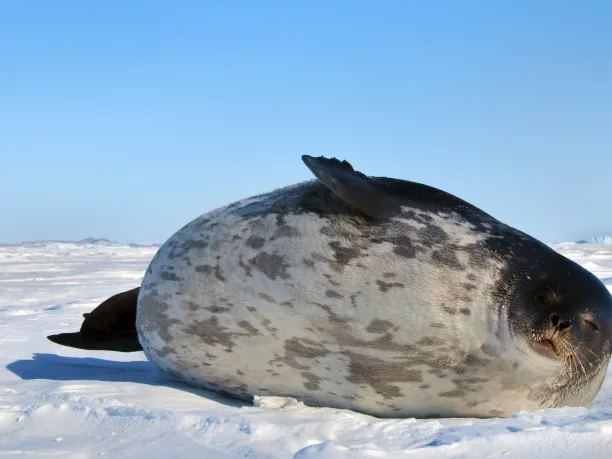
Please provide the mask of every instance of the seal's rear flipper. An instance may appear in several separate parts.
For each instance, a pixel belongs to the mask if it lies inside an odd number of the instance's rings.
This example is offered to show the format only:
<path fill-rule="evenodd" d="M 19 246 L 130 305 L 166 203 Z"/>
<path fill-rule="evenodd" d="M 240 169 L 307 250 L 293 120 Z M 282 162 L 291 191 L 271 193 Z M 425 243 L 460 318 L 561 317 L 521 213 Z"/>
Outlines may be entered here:
<path fill-rule="evenodd" d="M 65 333 L 47 336 L 49 340 L 57 344 L 80 349 L 91 350 L 100 350 L 124 352 L 134 352 L 142 350 L 136 331 L 131 332 L 129 331 L 112 331 L 105 333 L 85 335 L 81 332 L 71 333 Z"/>
<path fill-rule="evenodd" d="M 302 160 L 322 184 L 331 190 L 334 194 L 366 215 L 372 217 L 383 217 L 393 215 L 400 212 L 400 205 L 394 198 L 376 186 L 369 177 L 354 169 L 349 162 L 339 160 L 335 158 L 317 157 L 303 155 Z"/>
<path fill-rule="evenodd" d="M 65 333 L 47 336 L 50 341 L 65 346 L 89 350 L 104 350 L 124 352 L 133 352 L 143 350 L 139 342 L 135 324 L 137 303 L 139 287 L 131 290 L 117 294 L 107 299 L 90 313 L 83 315 L 85 319 L 79 332 L 73 333 Z"/>

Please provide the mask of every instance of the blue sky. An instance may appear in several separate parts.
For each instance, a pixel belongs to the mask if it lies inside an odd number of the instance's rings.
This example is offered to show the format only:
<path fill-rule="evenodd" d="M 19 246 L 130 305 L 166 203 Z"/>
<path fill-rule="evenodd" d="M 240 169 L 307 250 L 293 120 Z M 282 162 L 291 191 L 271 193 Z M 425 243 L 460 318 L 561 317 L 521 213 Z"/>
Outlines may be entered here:
<path fill-rule="evenodd" d="M 107 237 L 118 241 L 162 241 L 195 216 L 236 199 L 312 177 L 299 158 L 304 153 L 345 158 L 366 174 L 392 176 L 430 184 L 467 199 L 503 221 L 546 241 L 575 239 L 598 234 L 612 234 L 612 27 L 612 2 L 604 1 L 338 1 L 62 1 L 17 0 L 0 2 L 0 242 L 53 238 Z"/>

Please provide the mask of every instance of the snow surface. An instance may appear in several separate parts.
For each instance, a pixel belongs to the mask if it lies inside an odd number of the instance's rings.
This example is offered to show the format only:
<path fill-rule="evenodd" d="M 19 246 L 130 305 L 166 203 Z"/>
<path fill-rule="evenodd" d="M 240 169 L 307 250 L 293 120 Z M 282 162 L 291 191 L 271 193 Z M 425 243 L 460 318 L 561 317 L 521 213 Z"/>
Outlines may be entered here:
<path fill-rule="evenodd" d="M 160 458 L 266 458 L 333 459 L 356 458 L 499 458 L 612 459 L 612 370 L 591 409 L 567 408 L 518 413 L 510 419 L 382 420 L 344 410 L 311 408 L 288 398 L 258 397 L 253 406 L 174 382 L 147 363 L 142 352 L 129 354 L 73 350 L 47 341 L 47 334 L 78 330 L 82 320 L 81 313 L 88 312 L 110 295 L 137 286 L 157 247 L 75 246 L 70 244 L 42 247 L 0 247 L 0 456 L 79 458 L 99 457 Z M 612 246 L 568 243 L 552 246 L 593 272 L 612 289 Z"/>

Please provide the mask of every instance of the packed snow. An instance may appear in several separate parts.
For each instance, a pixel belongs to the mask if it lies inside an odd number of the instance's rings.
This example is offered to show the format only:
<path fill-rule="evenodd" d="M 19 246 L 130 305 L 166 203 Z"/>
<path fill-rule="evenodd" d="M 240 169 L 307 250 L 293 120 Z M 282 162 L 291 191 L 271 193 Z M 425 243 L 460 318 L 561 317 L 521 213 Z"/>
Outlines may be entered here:
<path fill-rule="evenodd" d="M 355 458 L 498 458 L 611 459 L 612 453 L 612 370 L 591 408 L 565 408 L 519 413 L 507 419 L 382 420 L 345 410 L 310 408 L 292 399 L 265 397 L 248 404 L 183 385 L 162 374 L 146 361 L 142 352 L 128 354 L 76 350 L 56 345 L 45 339 L 48 334 L 79 330 L 83 315 L 111 295 L 139 285 L 142 276 L 157 247 L 100 245 L 50 244 L 0 247 L 0 456 L 60 457 L 68 459 L 105 456 L 154 459 L 159 458 L 266 458 L 332 459 Z M 567 243 L 555 244 L 554 248 L 593 272 L 612 290 L 612 245 Z"/>

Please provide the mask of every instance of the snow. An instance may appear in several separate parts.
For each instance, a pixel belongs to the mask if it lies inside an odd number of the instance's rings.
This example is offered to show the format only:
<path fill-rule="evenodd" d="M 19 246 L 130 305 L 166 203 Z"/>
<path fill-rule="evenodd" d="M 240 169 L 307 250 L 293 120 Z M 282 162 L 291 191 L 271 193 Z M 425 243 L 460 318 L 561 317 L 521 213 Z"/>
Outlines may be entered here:
<path fill-rule="evenodd" d="M 344 410 L 310 408 L 290 398 L 262 397 L 250 405 L 175 382 L 152 367 L 141 353 L 90 352 L 61 347 L 46 340 L 48 334 L 78 330 L 83 316 L 110 295 L 137 286 L 157 247 L 58 244 L 38 246 L 0 246 L 0 458 L 22 455 L 34 457 L 88 458 L 92 457 L 167 458 L 298 458 L 302 459 L 387 458 L 518 458 L 567 459 L 581 457 L 600 459 L 612 458 L 612 378 L 609 374 L 595 403 L 589 408 L 566 408 L 519 413 L 508 419 L 382 420 Z M 555 243 L 552 247 L 589 269 L 612 289 L 612 249 L 600 244 Z"/>

